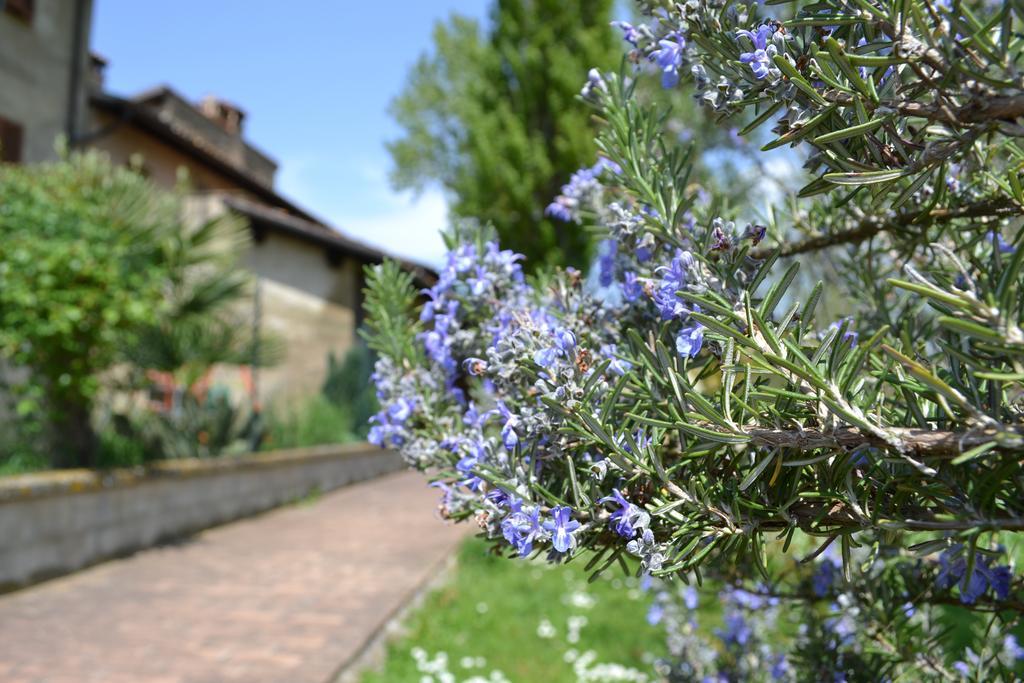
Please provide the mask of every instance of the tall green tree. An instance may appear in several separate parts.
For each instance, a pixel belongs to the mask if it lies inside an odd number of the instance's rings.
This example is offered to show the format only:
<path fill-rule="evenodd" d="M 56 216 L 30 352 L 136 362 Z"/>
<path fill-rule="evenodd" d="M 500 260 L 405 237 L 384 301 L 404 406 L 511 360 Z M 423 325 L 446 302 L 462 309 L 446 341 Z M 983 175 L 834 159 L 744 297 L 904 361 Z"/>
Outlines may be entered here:
<path fill-rule="evenodd" d="M 583 74 L 590 68 L 615 69 L 621 60 L 620 39 L 610 25 L 613 0 L 496 0 L 487 32 L 474 20 L 456 15 L 435 27 L 433 52 L 423 55 L 411 71 L 406 88 L 392 103 L 391 113 L 404 130 L 404 136 L 388 145 L 395 165 L 391 179 L 397 188 L 420 190 L 435 182 L 450 194 L 452 215 L 457 219 L 470 217 L 496 226 L 504 245 L 527 255 L 529 264 L 585 264 L 591 252 L 589 236 L 579 226 L 551 220 L 542 213 L 575 169 L 595 164 L 594 126 L 589 109 L 577 100 Z"/>

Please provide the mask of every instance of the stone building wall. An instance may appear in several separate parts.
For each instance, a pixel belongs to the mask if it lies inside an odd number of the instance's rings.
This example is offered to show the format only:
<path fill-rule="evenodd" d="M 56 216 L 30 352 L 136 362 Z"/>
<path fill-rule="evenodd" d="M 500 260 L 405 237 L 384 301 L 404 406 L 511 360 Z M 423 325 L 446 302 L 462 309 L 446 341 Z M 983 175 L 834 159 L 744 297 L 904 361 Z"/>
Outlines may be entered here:
<path fill-rule="evenodd" d="M 91 19 L 92 0 L 35 0 L 31 21 L 26 21 L 0 8 L 0 85 L 0 117 L 23 128 L 21 162 L 35 162 L 56 159 L 55 142 L 58 136 L 69 133 L 67 123 L 68 113 L 71 108 L 72 65 L 78 63 L 79 85 L 74 95 L 78 118 L 75 125 L 77 134 L 85 120 L 86 110 L 84 81 L 88 71 L 88 31 L 84 29 L 77 62 L 73 57 L 77 20 L 81 20 L 87 28 Z"/>

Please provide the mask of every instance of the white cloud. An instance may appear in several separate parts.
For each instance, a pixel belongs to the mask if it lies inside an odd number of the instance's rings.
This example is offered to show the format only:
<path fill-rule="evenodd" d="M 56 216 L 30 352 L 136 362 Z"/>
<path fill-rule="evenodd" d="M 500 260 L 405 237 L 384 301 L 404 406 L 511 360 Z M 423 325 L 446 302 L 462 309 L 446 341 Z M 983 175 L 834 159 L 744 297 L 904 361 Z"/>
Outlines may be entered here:
<path fill-rule="evenodd" d="M 409 192 L 396 192 L 391 188 L 383 165 L 372 161 L 349 162 L 348 171 L 355 171 L 349 184 L 340 180 L 337 166 L 310 156 L 290 158 L 282 162 L 278 175 L 278 186 L 281 192 L 315 215 L 320 216 L 342 233 L 377 247 L 388 253 L 427 265 L 438 266 L 442 262 L 445 249 L 440 233 L 448 222 L 448 205 L 443 193 L 435 188 L 416 196 Z"/>
<path fill-rule="evenodd" d="M 440 234 L 448 222 L 448 209 L 446 200 L 440 191 L 430 190 L 415 198 L 410 195 L 395 193 L 395 201 L 378 213 L 371 215 L 346 215 L 330 216 L 332 222 L 344 232 L 395 255 L 404 257 L 416 262 L 439 267 L 446 250 Z"/>

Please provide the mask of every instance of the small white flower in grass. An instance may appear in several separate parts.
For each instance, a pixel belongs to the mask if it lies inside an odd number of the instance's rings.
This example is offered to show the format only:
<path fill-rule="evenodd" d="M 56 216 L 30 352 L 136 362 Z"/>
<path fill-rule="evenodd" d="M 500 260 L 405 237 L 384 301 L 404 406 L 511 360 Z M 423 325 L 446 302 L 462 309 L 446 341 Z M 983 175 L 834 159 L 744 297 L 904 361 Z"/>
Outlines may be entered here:
<path fill-rule="evenodd" d="M 615 681 L 620 681 L 626 683 L 647 683 L 649 679 L 648 675 L 635 669 L 616 663 L 594 663 L 597 658 L 597 653 L 592 650 L 588 650 L 579 657 L 573 664 L 573 668 L 576 675 L 577 683 L 609 683 Z"/>
<path fill-rule="evenodd" d="M 546 639 L 552 638 L 556 635 L 556 631 L 552 623 L 545 617 L 538 626 L 537 631 L 538 637 Z"/>
<path fill-rule="evenodd" d="M 462 657 L 460 660 L 460 666 L 464 669 L 470 669 L 475 668 L 476 664 L 476 660 L 472 657 Z"/>
<path fill-rule="evenodd" d="M 587 617 L 580 615 L 576 616 L 570 616 L 567 621 L 567 641 L 570 643 L 575 644 L 579 642 L 580 638 L 580 630 L 587 625 L 588 621 Z"/>
<path fill-rule="evenodd" d="M 489 611 L 489 607 L 487 603 L 483 602 L 479 602 L 476 606 L 476 611 L 480 614 L 484 614 Z"/>
<path fill-rule="evenodd" d="M 568 596 L 567 603 L 573 607 L 584 609 L 591 609 L 596 603 L 596 599 L 590 594 L 583 591 L 575 591 Z"/>
<path fill-rule="evenodd" d="M 571 648 L 565 652 L 563 656 L 563 660 L 567 663 L 573 663 L 579 656 L 578 652 L 575 648 Z"/>

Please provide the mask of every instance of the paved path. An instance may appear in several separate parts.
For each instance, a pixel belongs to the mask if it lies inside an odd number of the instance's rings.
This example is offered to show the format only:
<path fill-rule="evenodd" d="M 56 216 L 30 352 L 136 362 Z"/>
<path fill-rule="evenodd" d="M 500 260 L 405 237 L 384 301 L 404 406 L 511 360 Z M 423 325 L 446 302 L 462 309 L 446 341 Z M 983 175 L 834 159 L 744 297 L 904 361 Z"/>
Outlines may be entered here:
<path fill-rule="evenodd" d="M 179 544 L 149 550 L 0 598 L 0 681 L 7 683 L 324 683 L 367 642 L 373 633 L 433 574 L 468 530 L 440 522 L 436 515 L 437 494 L 416 472 L 394 474 L 333 492 L 310 504 L 300 504 L 204 532 Z"/>

